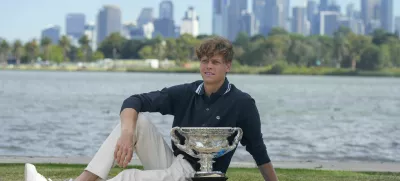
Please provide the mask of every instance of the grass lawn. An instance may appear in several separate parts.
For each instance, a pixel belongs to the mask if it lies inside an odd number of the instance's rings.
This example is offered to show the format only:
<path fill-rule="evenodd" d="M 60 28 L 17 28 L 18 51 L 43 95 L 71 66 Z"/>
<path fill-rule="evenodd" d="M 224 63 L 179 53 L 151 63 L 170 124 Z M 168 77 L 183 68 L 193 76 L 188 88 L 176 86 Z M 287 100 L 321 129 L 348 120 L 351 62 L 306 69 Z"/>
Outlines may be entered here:
<path fill-rule="evenodd" d="M 311 170 L 301 169 L 276 169 L 280 181 L 400 181 L 400 173 L 386 173 L 364 172 L 334 171 Z M 53 164 L 35 164 L 38 172 L 48 178 L 50 178 L 54 181 L 77 177 L 85 167 L 85 165 Z M 229 168 L 227 175 L 230 181 L 259 181 L 263 180 L 258 170 L 254 168 Z M 0 164 L 0 181 L 18 181 L 24 179 L 24 164 Z M 110 171 L 110 176 L 115 176 L 123 169 L 116 167 Z M 137 168 L 141 169 L 141 167 L 128 167 L 131 168 Z"/>

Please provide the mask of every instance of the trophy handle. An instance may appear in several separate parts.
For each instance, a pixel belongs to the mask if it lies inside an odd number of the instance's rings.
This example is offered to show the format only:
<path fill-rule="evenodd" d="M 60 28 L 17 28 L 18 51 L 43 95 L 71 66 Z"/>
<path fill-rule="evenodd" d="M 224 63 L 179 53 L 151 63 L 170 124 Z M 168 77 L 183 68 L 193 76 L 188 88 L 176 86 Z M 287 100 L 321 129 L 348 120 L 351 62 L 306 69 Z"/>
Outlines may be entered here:
<path fill-rule="evenodd" d="M 241 128 L 235 127 L 237 128 L 233 128 L 235 133 L 236 130 L 238 132 L 233 141 L 232 145 L 228 145 L 230 146 L 226 148 L 227 149 L 222 150 L 215 155 L 215 157 L 220 157 L 231 151 L 236 148 L 239 142 L 242 138 L 243 132 Z"/>
<path fill-rule="evenodd" d="M 185 145 L 181 145 L 180 143 L 180 139 L 179 138 L 175 133 L 175 131 L 178 131 L 181 135 L 185 137 L 185 144 L 188 139 L 186 135 L 184 133 L 183 135 L 180 127 L 174 127 L 173 129 L 172 127 L 170 134 L 171 134 L 171 138 L 177 148 L 178 148 L 183 151 L 192 156 L 197 158 L 197 155 L 189 148 Z"/>

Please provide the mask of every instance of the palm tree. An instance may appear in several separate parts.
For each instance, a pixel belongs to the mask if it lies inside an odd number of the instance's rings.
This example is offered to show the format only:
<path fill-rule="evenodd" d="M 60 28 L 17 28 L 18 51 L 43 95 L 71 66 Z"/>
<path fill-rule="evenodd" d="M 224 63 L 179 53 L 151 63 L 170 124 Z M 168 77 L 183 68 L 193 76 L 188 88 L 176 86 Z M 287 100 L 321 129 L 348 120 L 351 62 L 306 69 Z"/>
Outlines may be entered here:
<path fill-rule="evenodd" d="M 13 54 L 16 60 L 16 64 L 19 65 L 20 65 L 20 60 L 23 53 L 23 48 L 22 44 L 20 40 L 16 40 L 13 45 Z"/>
<path fill-rule="evenodd" d="M 90 48 L 90 44 L 89 46 L 90 41 L 88 37 L 86 36 L 88 35 L 83 35 L 85 36 L 82 36 L 79 40 L 80 47 L 84 55 L 83 58 L 85 59 L 83 60 L 84 62 L 88 61 L 89 52 Z"/>
<path fill-rule="evenodd" d="M 59 42 L 60 47 L 63 49 L 63 61 L 66 62 L 68 58 L 67 59 L 67 55 L 70 50 L 70 44 L 71 44 L 69 39 L 68 37 L 64 35 L 65 36 L 62 36 Z"/>
<path fill-rule="evenodd" d="M 0 45 L 0 63 L 2 62 L 6 62 L 7 60 L 8 54 L 10 50 L 10 48 L 8 42 L 6 40 L 2 40 L 1 44 Z"/>
<path fill-rule="evenodd" d="M 46 37 L 45 36 L 42 40 L 41 38 L 41 42 L 40 44 L 43 51 L 44 56 L 45 60 L 49 60 L 49 51 L 50 53 L 49 49 L 51 44 L 52 43 L 50 38 Z"/>
<path fill-rule="evenodd" d="M 33 64 L 36 57 L 38 53 L 38 44 L 36 40 L 37 39 L 33 39 L 32 41 L 26 43 L 25 46 L 25 50 L 27 54 L 28 60 L 32 64 Z"/>

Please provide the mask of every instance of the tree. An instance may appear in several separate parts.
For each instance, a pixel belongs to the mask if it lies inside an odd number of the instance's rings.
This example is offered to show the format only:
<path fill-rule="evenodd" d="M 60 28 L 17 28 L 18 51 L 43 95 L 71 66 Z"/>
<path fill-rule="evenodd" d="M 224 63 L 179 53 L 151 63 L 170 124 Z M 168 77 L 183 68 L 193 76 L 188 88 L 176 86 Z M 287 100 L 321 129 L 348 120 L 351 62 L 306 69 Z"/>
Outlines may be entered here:
<path fill-rule="evenodd" d="M 32 64 L 33 64 L 36 58 L 38 57 L 39 53 L 40 49 L 39 51 L 39 46 L 36 40 L 37 39 L 33 39 L 32 41 L 26 43 L 24 47 L 25 48 L 26 56 L 26 61 Z"/>
<path fill-rule="evenodd" d="M 51 54 L 49 54 L 49 58 L 51 61 L 56 63 L 59 64 L 65 60 L 64 49 L 60 46 L 54 45 L 50 45 L 49 49 L 51 50 Z"/>
<path fill-rule="evenodd" d="M 363 54 L 367 47 L 371 45 L 371 38 L 361 35 L 351 34 L 348 36 L 349 42 L 349 57 L 351 62 L 351 66 L 352 70 L 355 70 L 357 66 L 357 64 L 360 60 L 362 54 Z"/>
<path fill-rule="evenodd" d="M 51 39 L 47 38 L 49 37 L 45 37 L 42 39 L 41 40 L 40 44 L 43 51 L 44 57 L 45 60 L 49 60 L 49 58 L 50 54 L 49 56 L 50 51 Z"/>
<path fill-rule="evenodd" d="M 144 46 L 143 41 L 139 40 L 127 40 L 123 45 L 121 51 L 121 58 L 124 59 L 139 59 L 140 57 L 139 53 L 140 49 Z"/>
<path fill-rule="evenodd" d="M 373 45 L 369 45 L 366 49 L 361 56 L 361 60 L 359 64 L 357 64 L 357 68 L 364 70 L 378 70 L 382 68 L 383 68 L 383 60 L 380 54 L 380 50 L 379 46 Z"/>
<path fill-rule="evenodd" d="M 349 42 L 347 38 L 346 38 L 348 34 L 350 34 L 351 31 L 347 28 L 341 27 L 334 33 L 334 37 L 333 41 L 334 45 L 334 51 L 333 55 L 336 61 L 336 67 L 339 68 L 340 68 L 340 66 L 344 57 L 348 55 L 349 51 Z"/>
<path fill-rule="evenodd" d="M 102 52 L 98 51 L 94 52 L 94 53 L 92 57 L 92 61 L 95 61 L 104 59 L 104 54 Z"/>
<path fill-rule="evenodd" d="M 68 52 L 69 52 L 71 48 L 71 44 L 69 39 L 68 37 L 64 35 L 64 37 L 63 35 L 59 41 L 59 46 L 62 48 L 63 52 L 63 61 L 66 62 L 68 61 Z"/>
<path fill-rule="evenodd" d="M 87 35 L 83 35 L 79 40 L 80 47 L 80 51 L 82 54 L 80 58 L 80 60 L 85 61 L 83 62 L 87 62 L 89 59 L 91 52 L 90 41 Z"/>
<path fill-rule="evenodd" d="M 274 27 L 276 28 L 272 28 L 270 32 L 269 31 L 268 36 L 283 35 L 288 35 L 288 33 L 285 29 L 278 27 Z"/>
<path fill-rule="evenodd" d="M 98 51 L 101 51 L 104 55 L 107 58 L 111 58 L 115 59 L 119 58 L 119 55 L 121 51 L 123 44 L 127 41 L 124 37 L 119 34 L 121 33 L 113 33 L 105 39 L 100 45 L 98 49 Z"/>
<path fill-rule="evenodd" d="M 10 49 L 10 47 L 7 41 L 6 40 L 2 40 L 0 44 L 0 63 L 2 62 L 6 62 L 7 60 Z"/>
<path fill-rule="evenodd" d="M 23 53 L 23 48 L 22 44 L 20 40 L 16 40 L 13 45 L 13 54 L 16 60 L 16 64 L 19 65 L 20 65 L 21 57 L 22 57 L 24 52 Z"/>

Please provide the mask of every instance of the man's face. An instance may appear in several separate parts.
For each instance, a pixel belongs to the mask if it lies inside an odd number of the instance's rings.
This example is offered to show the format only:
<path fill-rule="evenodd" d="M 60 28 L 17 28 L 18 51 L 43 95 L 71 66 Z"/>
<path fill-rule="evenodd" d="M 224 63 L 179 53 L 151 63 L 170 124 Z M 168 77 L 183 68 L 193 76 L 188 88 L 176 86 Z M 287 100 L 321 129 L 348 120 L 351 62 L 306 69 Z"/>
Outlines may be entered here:
<path fill-rule="evenodd" d="M 213 57 L 209 57 L 203 56 L 200 60 L 200 71 L 202 76 L 205 83 L 211 83 L 209 84 L 219 83 L 219 82 L 224 80 L 225 78 L 226 73 L 230 71 L 231 65 L 231 63 L 225 63 L 223 56 L 219 55 L 214 55 Z"/>

